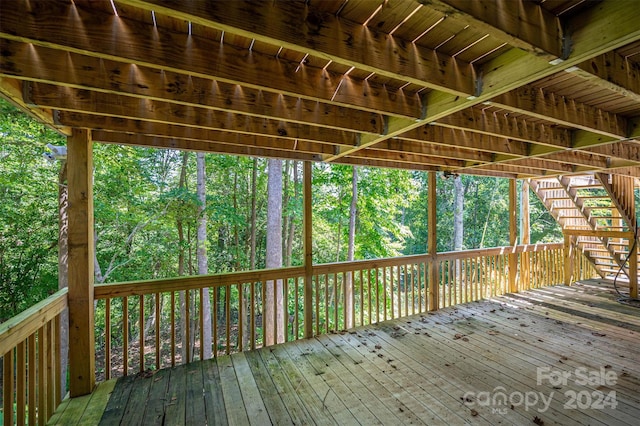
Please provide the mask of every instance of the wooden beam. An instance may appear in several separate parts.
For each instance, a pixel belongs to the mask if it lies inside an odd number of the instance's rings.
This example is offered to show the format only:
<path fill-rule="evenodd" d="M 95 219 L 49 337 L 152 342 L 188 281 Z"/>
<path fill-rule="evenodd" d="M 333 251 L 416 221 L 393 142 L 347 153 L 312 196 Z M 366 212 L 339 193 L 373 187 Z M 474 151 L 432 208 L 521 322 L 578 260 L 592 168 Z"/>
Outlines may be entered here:
<path fill-rule="evenodd" d="M 460 128 L 439 126 L 440 123 L 435 123 L 439 125 L 426 125 L 410 130 L 399 135 L 397 139 L 421 142 L 425 142 L 444 147 L 452 147 L 486 152 L 496 154 L 501 154 L 513 156 L 527 156 L 529 148 L 527 143 L 511 139 L 495 134 L 490 135 L 482 132 L 476 132 L 475 128 L 470 131 Z"/>
<path fill-rule="evenodd" d="M 493 38 L 538 56 L 544 56 L 549 60 L 561 57 L 563 32 L 560 19 L 536 3 L 522 0 L 477 0 L 473 1 L 463 0 L 430 0 L 429 7 L 446 14 L 447 19 L 455 20 L 471 26 L 487 34 Z"/>
<path fill-rule="evenodd" d="M 615 51 L 611 51 L 590 59 L 566 70 L 575 74 L 584 80 L 636 102 L 640 102 L 640 73 L 634 62 L 622 56 Z"/>
<path fill-rule="evenodd" d="M 484 163 L 492 162 L 495 158 L 494 153 L 457 147 L 457 146 L 444 144 L 438 145 L 427 142 L 395 138 L 385 140 L 367 149 L 369 151 L 373 149 L 386 151 L 407 153 L 425 155 L 435 157 L 440 157 L 446 159 L 456 159 L 466 161 Z"/>
<path fill-rule="evenodd" d="M 421 164 L 450 169 L 456 169 L 464 167 L 466 165 L 465 161 L 456 159 L 445 158 L 407 152 L 403 152 L 385 151 L 368 148 L 363 150 L 357 151 L 352 154 L 348 158 L 374 159 L 394 161 L 410 164 Z"/>
<path fill-rule="evenodd" d="M 509 181 L 509 245 L 513 247 L 517 244 L 518 225 L 517 214 L 517 182 L 514 178 Z M 518 265 L 518 253 L 509 253 L 509 292 L 513 293 L 518 291 L 517 273 Z"/>
<path fill-rule="evenodd" d="M 423 115 L 422 103 L 416 95 L 407 95 L 401 91 L 392 91 L 368 81 L 361 81 L 322 69 L 304 66 L 272 56 L 222 43 L 203 37 L 162 28 L 162 37 L 158 37 L 158 28 L 152 25 L 130 20 L 94 10 L 87 12 L 71 3 L 48 1 L 37 3 L 39 11 L 35 15 L 24 2 L 0 3 L 0 39 L 7 39 L 84 55 L 141 66 L 246 86 L 259 90 L 268 90 L 292 96 L 375 112 L 382 112 L 401 116 L 418 118 Z M 67 70 L 66 54 L 60 54 L 58 62 L 53 65 Z M 118 43 L 106 43 L 105 40 L 118 40 Z"/>
<path fill-rule="evenodd" d="M 623 138 L 627 136 L 628 126 L 626 119 L 621 116 L 593 107 L 589 105 L 530 86 L 525 86 L 495 97 L 489 102 L 493 106 L 564 126 L 573 127 L 615 138 Z"/>
<path fill-rule="evenodd" d="M 359 140 L 359 135 L 353 132 L 259 118 L 195 107 L 170 103 L 162 101 L 143 100 L 126 96 L 85 91 L 40 83 L 31 83 L 27 103 L 74 112 L 84 112 L 98 115 L 168 124 L 175 124 L 203 129 L 222 130 L 226 131 L 312 141 L 330 141 L 335 144 L 356 145 Z"/>
<path fill-rule="evenodd" d="M 68 195 L 69 199 L 68 212 L 68 294 L 69 316 L 69 386 L 71 398 L 91 393 L 95 384 L 95 356 L 93 291 L 94 277 L 93 202 L 92 175 L 93 171 L 92 150 L 92 142 L 88 130 L 74 129 L 67 141 Z"/>
<path fill-rule="evenodd" d="M 49 83 L 84 90 L 89 90 L 118 95 L 126 95 L 141 99 L 171 102 L 187 106 L 209 108 L 214 110 L 244 114 L 262 118 L 273 118 L 296 123 L 378 134 L 383 132 L 383 117 L 379 114 L 281 94 L 227 83 L 218 80 L 208 79 L 142 66 L 133 66 L 120 62 L 69 52 L 64 53 L 67 66 L 62 66 L 60 50 L 4 39 L 1 41 L 4 61 L 0 61 L 0 76 L 6 75 L 20 79 Z M 22 89 L 16 93 L 22 98 Z M 69 73 L 69 66 L 74 71 Z"/>
<path fill-rule="evenodd" d="M 342 157 L 333 162 L 340 164 L 345 164 L 362 166 L 383 168 L 400 169 L 406 170 L 408 168 L 412 170 L 432 171 L 436 171 L 440 168 L 430 165 L 413 163 L 410 167 L 405 163 L 395 161 L 359 158 L 346 157 Z"/>
<path fill-rule="evenodd" d="M 563 22 L 568 34 L 565 45 L 572 48 L 562 60 L 550 62 L 543 57 L 538 57 L 518 48 L 512 48 L 478 67 L 476 71 L 481 77 L 479 83 L 480 91 L 470 98 L 464 98 L 437 91 L 427 93 L 423 100 L 428 107 L 424 118 L 427 122 L 439 120 L 448 115 L 489 100 L 494 97 L 576 65 L 597 56 L 640 39 L 640 28 L 637 24 L 636 4 L 630 1 L 605 0 Z"/>
<path fill-rule="evenodd" d="M 29 108 L 29 106 L 24 103 L 23 98 L 22 82 L 13 78 L 9 78 L 0 76 L 0 96 L 2 96 L 17 108 L 21 110 L 34 119 L 47 125 L 56 131 L 66 136 L 71 136 L 71 129 L 60 126 L 56 126 L 53 111 L 45 108 Z M 5 63 L 4 59 L 0 63 L 1 64 Z"/>
<path fill-rule="evenodd" d="M 239 145 L 221 144 L 214 141 L 209 142 L 200 140 L 180 139 L 174 138 L 117 132 L 112 132 L 100 130 L 93 130 L 93 140 L 98 142 L 123 145 L 140 146 L 169 149 L 175 149 L 202 152 L 212 152 L 222 154 L 272 158 L 289 159 L 308 161 L 318 161 L 320 157 L 310 153 L 285 149 Z"/>
<path fill-rule="evenodd" d="M 179 139 L 212 142 L 219 144 L 246 146 L 262 148 L 297 151 L 307 153 L 327 153 L 335 151 L 335 146 L 331 144 L 276 137 L 261 136 L 236 132 L 228 132 L 221 130 L 200 129 L 195 127 L 189 127 L 137 120 L 128 120 L 119 118 L 60 111 L 56 114 L 58 122 L 76 127 L 104 130 L 123 133 L 135 133 L 148 136 L 156 136 L 160 138 Z M 173 147 L 172 142 L 167 142 L 167 148 Z"/>
<path fill-rule="evenodd" d="M 438 273 L 437 250 L 437 203 L 436 172 L 428 172 L 428 203 L 427 207 L 428 211 L 428 254 L 430 255 L 429 268 L 429 300 L 428 307 L 429 311 L 436 311 L 439 307 L 439 290 Z"/>
<path fill-rule="evenodd" d="M 619 142 L 609 143 L 605 145 L 596 146 L 588 148 L 588 152 L 592 152 L 599 155 L 615 158 L 628 160 L 635 162 L 640 162 L 640 145 L 637 143 L 624 141 L 626 142 Z"/>
<path fill-rule="evenodd" d="M 123 0 L 119 2 L 151 11 L 177 17 L 195 23 L 270 44 L 281 46 L 304 54 L 308 54 L 365 71 L 462 96 L 468 96 L 474 93 L 474 78 L 473 67 L 469 64 L 438 52 L 392 36 L 379 36 L 361 22 L 354 22 L 339 18 L 332 14 L 319 14 L 309 7 L 302 7 L 298 2 L 263 2 L 248 13 L 244 2 L 207 3 L 193 2 L 179 2 L 166 6 L 162 1 L 148 0 Z"/>
<path fill-rule="evenodd" d="M 548 147 L 562 149 L 571 147 L 572 139 L 572 134 L 570 130 L 531 122 L 527 120 L 505 114 L 497 114 L 475 107 L 456 112 L 440 119 L 435 123 L 440 126 L 463 130 L 509 140 L 525 142 L 536 145 L 523 145 L 527 155 L 542 148 Z M 544 152 L 553 152 L 553 150 L 547 150 Z"/>
<path fill-rule="evenodd" d="M 311 338 L 313 335 L 313 304 L 312 300 L 313 290 L 313 237 L 312 212 L 313 208 L 312 191 L 312 163 L 305 160 L 303 175 L 303 227 L 304 264 L 305 270 L 304 303 L 304 328 L 305 338 Z"/>

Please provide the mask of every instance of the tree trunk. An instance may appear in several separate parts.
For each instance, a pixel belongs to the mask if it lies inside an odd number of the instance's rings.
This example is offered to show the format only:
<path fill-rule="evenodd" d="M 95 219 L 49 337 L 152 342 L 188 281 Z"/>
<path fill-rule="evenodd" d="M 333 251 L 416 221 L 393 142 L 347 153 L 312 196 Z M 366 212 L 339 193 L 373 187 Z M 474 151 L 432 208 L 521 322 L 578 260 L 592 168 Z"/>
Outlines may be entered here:
<path fill-rule="evenodd" d="M 199 201 L 198 210 L 197 251 L 198 274 L 203 275 L 208 273 L 208 262 L 206 245 L 207 239 L 206 189 L 206 165 L 204 152 L 198 152 L 196 156 L 197 160 L 197 196 Z M 212 357 L 212 340 L 211 317 L 211 308 L 209 294 L 209 288 L 204 288 L 202 294 L 202 318 L 203 328 L 202 332 L 203 340 L 201 343 L 201 359 L 208 359 Z"/>
<path fill-rule="evenodd" d="M 179 292 L 180 316 L 180 328 L 182 347 L 182 359 L 183 363 L 189 362 L 187 355 L 187 349 L 188 345 L 187 338 L 187 327 L 189 323 L 186 318 L 186 299 L 184 290 Z M 185 248 L 184 226 L 182 217 L 179 214 L 176 222 L 178 237 L 178 276 L 183 276 L 185 273 Z M 189 153 L 183 152 L 181 171 L 179 182 L 179 188 L 181 189 L 186 187 L 186 176 Z"/>
<path fill-rule="evenodd" d="M 266 268 L 277 268 L 282 267 L 282 160 L 270 159 L 268 163 L 268 186 L 267 219 L 266 264 Z M 274 289 L 274 281 L 267 281 L 263 324 L 265 328 L 265 345 L 284 342 L 283 285 L 282 280 L 276 280 Z M 276 317 L 275 330 L 274 329 L 274 313 Z"/>
<path fill-rule="evenodd" d="M 67 164 L 65 160 L 61 165 L 59 173 L 58 188 L 59 228 L 58 253 L 58 285 L 59 289 L 68 288 L 68 218 L 67 214 L 68 202 L 67 173 Z M 66 394 L 67 384 L 67 371 L 69 344 L 69 335 L 68 310 L 66 309 L 60 313 L 60 352 L 61 374 L 60 378 L 62 394 Z"/>
<path fill-rule="evenodd" d="M 254 158 L 252 166 L 251 187 L 251 201 L 250 224 L 250 239 L 249 243 L 250 247 L 250 270 L 256 270 L 256 248 L 257 244 L 256 239 L 256 231 L 257 213 L 256 209 L 257 199 L 257 176 L 258 162 L 257 158 Z M 243 294 L 244 298 L 242 313 L 244 320 L 247 325 L 246 330 L 250 330 L 250 318 L 249 311 L 253 311 L 254 316 L 258 314 L 255 310 L 255 306 L 250 306 L 251 301 L 250 297 L 251 292 L 250 288 L 244 290 Z M 243 334 L 243 347 L 247 349 L 249 342 L 249 338 L 255 339 L 255 336 L 250 336 L 249 331 L 244 333 Z M 254 282 L 248 285 L 253 286 Z M 256 341 L 252 340 L 252 344 Z"/>
<path fill-rule="evenodd" d="M 464 190 L 462 181 L 459 175 L 454 180 L 454 223 L 453 246 L 453 251 L 462 250 L 463 246 L 464 223 L 463 219 L 464 209 Z"/>
<path fill-rule="evenodd" d="M 291 162 L 288 160 L 284 160 L 283 185 L 283 202 L 282 206 L 283 212 L 282 240 L 283 256 L 283 262 L 285 265 L 290 264 L 290 262 L 287 257 L 288 249 L 288 239 L 289 219 L 289 213 L 288 215 L 290 198 L 289 193 L 289 182 L 290 166 Z"/>
<path fill-rule="evenodd" d="M 464 224 L 463 218 L 464 214 L 464 190 L 461 178 L 459 175 L 454 178 L 454 223 L 453 246 L 454 251 L 462 250 L 463 246 Z M 457 281 L 461 280 L 461 262 L 459 258 L 455 262 L 455 269 L 454 273 Z"/>
<path fill-rule="evenodd" d="M 282 228 L 288 232 L 286 250 L 286 261 L 285 266 L 289 267 L 292 263 L 292 256 L 293 246 L 295 234 L 295 215 L 293 211 L 289 216 L 289 222 L 288 231 L 286 227 Z M 293 174 L 294 196 L 294 200 L 298 201 L 300 194 L 299 185 L 298 166 L 298 162 L 293 160 Z"/>
<path fill-rule="evenodd" d="M 347 261 L 353 261 L 355 253 L 355 236 L 357 212 L 357 197 L 358 199 L 357 186 L 358 176 L 357 171 L 357 167 L 353 165 L 352 180 L 352 198 L 350 208 L 349 233 L 347 256 Z M 345 290 L 346 303 L 345 308 L 345 320 L 346 328 L 350 328 L 354 327 L 353 320 L 353 274 L 349 271 L 346 275 Z"/>

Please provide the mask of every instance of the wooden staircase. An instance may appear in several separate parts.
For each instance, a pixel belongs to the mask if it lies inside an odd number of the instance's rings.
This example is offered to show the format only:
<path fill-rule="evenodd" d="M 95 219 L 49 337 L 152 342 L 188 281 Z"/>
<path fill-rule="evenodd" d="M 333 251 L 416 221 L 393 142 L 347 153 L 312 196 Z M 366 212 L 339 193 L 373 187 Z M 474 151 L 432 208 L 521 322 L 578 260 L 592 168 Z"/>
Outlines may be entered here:
<path fill-rule="evenodd" d="M 628 258 L 635 231 L 636 218 L 634 203 L 635 178 L 598 173 L 597 174 L 562 176 L 551 178 L 529 180 L 531 188 L 561 227 L 565 236 L 571 237 L 572 241 L 594 266 L 602 278 L 612 279 L 620 273 L 619 279 L 629 280 L 630 275 Z"/>

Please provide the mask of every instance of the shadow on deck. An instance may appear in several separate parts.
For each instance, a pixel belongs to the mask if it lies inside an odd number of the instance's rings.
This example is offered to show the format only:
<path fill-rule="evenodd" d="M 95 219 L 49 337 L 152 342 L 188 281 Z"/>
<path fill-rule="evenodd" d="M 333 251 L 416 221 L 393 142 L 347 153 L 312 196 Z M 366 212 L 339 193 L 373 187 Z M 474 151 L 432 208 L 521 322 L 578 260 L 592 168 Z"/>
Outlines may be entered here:
<path fill-rule="evenodd" d="M 587 281 L 571 287 L 558 286 L 528 291 L 355 329 L 348 332 L 332 334 L 159 371 L 149 376 L 130 376 L 103 383 L 92 395 L 63 402 L 50 424 L 190 424 L 390 424 L 542 424 L 546 425 L 591 424 L 637 424 L 640 413 L 640 309 L 618 303 L 612 285 L 597 281 Z"/>

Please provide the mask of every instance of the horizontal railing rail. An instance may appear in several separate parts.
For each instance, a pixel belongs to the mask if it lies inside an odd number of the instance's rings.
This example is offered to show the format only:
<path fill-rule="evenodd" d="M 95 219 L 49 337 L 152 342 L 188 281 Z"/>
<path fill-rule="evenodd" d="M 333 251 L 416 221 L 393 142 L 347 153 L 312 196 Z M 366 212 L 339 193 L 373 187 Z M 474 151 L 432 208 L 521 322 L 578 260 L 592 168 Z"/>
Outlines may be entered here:
<path fill-rule="evenodd" d="M 45 424 L 62 400 L 60 326 L 60 315 L 68 306 L 67 290 L 63 289 L 0 325 L 0 352 L 3 360 L 2 391 L 3 425 L 26 424 Z"/>

